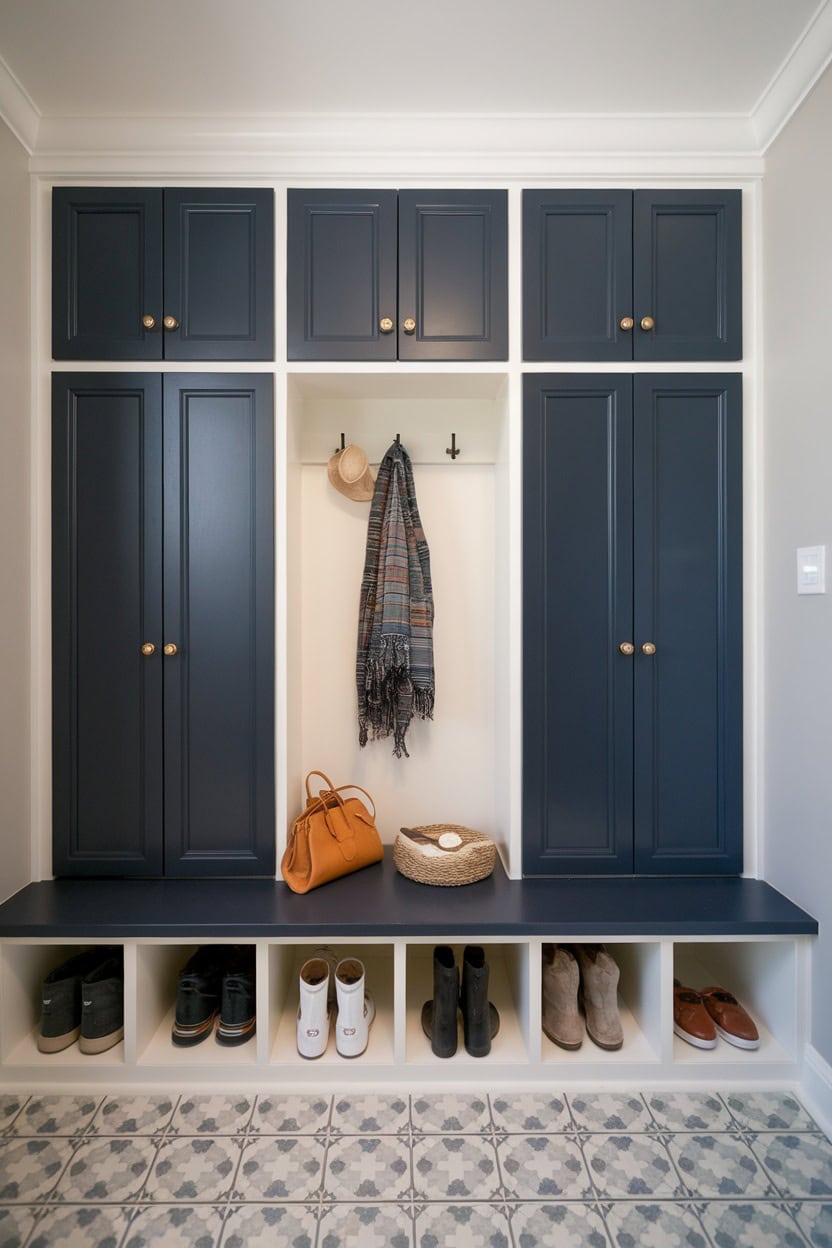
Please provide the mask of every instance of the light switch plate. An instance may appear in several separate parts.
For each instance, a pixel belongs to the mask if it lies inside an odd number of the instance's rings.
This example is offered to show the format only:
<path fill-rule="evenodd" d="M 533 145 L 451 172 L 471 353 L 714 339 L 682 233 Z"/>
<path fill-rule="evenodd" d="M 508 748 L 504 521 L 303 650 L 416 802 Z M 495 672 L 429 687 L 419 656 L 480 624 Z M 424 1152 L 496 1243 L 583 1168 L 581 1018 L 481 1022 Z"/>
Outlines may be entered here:
<path fill-rule="evenodd" d="M 826 549 L 825 545 L 797 548 L 797 594 L 825 594 L 825 559 Z"/>

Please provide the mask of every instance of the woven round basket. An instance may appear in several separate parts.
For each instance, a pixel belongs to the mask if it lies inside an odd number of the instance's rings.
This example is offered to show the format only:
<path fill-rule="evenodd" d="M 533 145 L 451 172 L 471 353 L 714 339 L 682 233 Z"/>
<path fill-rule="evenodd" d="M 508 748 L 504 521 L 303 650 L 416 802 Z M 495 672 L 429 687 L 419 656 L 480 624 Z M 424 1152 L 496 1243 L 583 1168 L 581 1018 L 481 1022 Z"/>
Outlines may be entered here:
<path fill-rule="evenodd" d="M 473 883 L 492 874 L 496 859 L 496 845 L 488 836 L 481 832 L 460 825 L 434 824 L 411 828 L 402 828 L 394 843 L 394 863 L 399 872 L 416 882 L 440 886 L 457 886 Z"/>

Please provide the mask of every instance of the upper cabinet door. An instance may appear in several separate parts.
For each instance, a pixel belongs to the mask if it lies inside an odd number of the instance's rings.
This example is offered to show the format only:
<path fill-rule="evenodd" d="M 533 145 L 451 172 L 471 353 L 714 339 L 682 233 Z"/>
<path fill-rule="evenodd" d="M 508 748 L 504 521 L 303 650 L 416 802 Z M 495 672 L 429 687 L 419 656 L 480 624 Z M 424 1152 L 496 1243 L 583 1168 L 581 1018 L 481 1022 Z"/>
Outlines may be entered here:
<path fill-rule="evenodd" d="M 391 361 L 396 359 L 397 281 L 397 196 L 395 190 L 288 190 L 288 262 L 287 277 L 288 309 L 288 359 L 293 360 L 340 360 Z"/>
<path fill-rule="evenodd" d="M 398 353 L 401 360 L 504 360 L 508 353 L 507 300 L 507 196 L 505 191 L 400 191 L 399 196 L 399 304 Z"/>
<path fill-rule="evenodd" d="M 523 347 L 525 360 L 625 361 L 632 358 L 633 320 L 631 242 L 632 236 L 632 191 L 557 190 L 523 192 Z"/>
<path fill-rule="evenodd" d="M 117 188 L 55 188 L 53 192 L 53 358 L 58 359 L 156 360 L 162 359 L 162 190 L 156 189 Z M 153 317 L 153 326 L 144 325 L 145 317 Z"/>
<path fill-rule="evenodd" d="M 200 189 L 171 189 L 164 192 L 165 230 L 164 290 L 164 355 L 169 360 L 268 360 L 274 358 L 274 198 L 272 190 Z"/>
<path fill-rule="evenodd" d="M 634 199 L 634 359 L 645 361 L 699 360 L 738 360 L 742 356 L 741 195 L 740 190 L 635 191 Z"/>

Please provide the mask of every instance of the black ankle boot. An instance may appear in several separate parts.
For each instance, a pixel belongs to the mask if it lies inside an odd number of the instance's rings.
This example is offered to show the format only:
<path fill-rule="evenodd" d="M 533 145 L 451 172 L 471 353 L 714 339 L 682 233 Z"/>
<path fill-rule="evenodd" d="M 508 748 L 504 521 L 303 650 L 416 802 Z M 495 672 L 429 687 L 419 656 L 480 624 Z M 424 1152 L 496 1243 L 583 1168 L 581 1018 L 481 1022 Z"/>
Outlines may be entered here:
<path fill-rule="evenodd" d="M 443 945 L 434 948 L 433 965 L 433 976 L 434 992 L 433 999 L 425 1002 L 422 1009 L 422 1029 L 431 1041 L 432 1052 L 438 1057 L 447 1058 L 455 1054 L 457 1047 L 457 1012 L 459 1000 L 459 975 L 452 950 L 449 946 Z"/>
<path fill-rule="evenodd" d="M 473 1057 L 483 1057 L 489 1054 L 492 1038 L 497 1035 L 499 1028 L 499 1014 L 494 1006 L 488 999 L 489 969 L 482 946 L 467 946 L 464 951 L 460 1005 L 462 1011 L 465 1049 Z"/>

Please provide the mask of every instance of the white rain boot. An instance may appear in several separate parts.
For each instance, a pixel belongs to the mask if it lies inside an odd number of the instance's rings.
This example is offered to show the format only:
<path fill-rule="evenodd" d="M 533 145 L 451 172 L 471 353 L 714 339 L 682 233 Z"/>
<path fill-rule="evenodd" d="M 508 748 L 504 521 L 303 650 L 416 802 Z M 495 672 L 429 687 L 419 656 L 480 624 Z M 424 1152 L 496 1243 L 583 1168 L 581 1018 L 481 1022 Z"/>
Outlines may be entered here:
<path fill-rule="evenodd" d="M 336 986 L 338 1013 L 336 1023 L 336 1047 L 339 1054 L 346 1057 L 360 1056 L 367 1048 L 370 1027 L 376 1013 L 372 995 L 365 991 L 365 971 L 362 962 L 355 958 L 346 958 L 340 961 L 336 969 Z"/>
<path fill-rule="evenodd" d="M 299 980 L 299 1005 L 297 1019 L 297 1048 L 301 1056 L 312 1059 L 322 1056 L 328 1045 L 331 1016 L 328 1000 L 329 978 L 329 966 L 324 958 L 310 958 L 301 968 Z"/>

